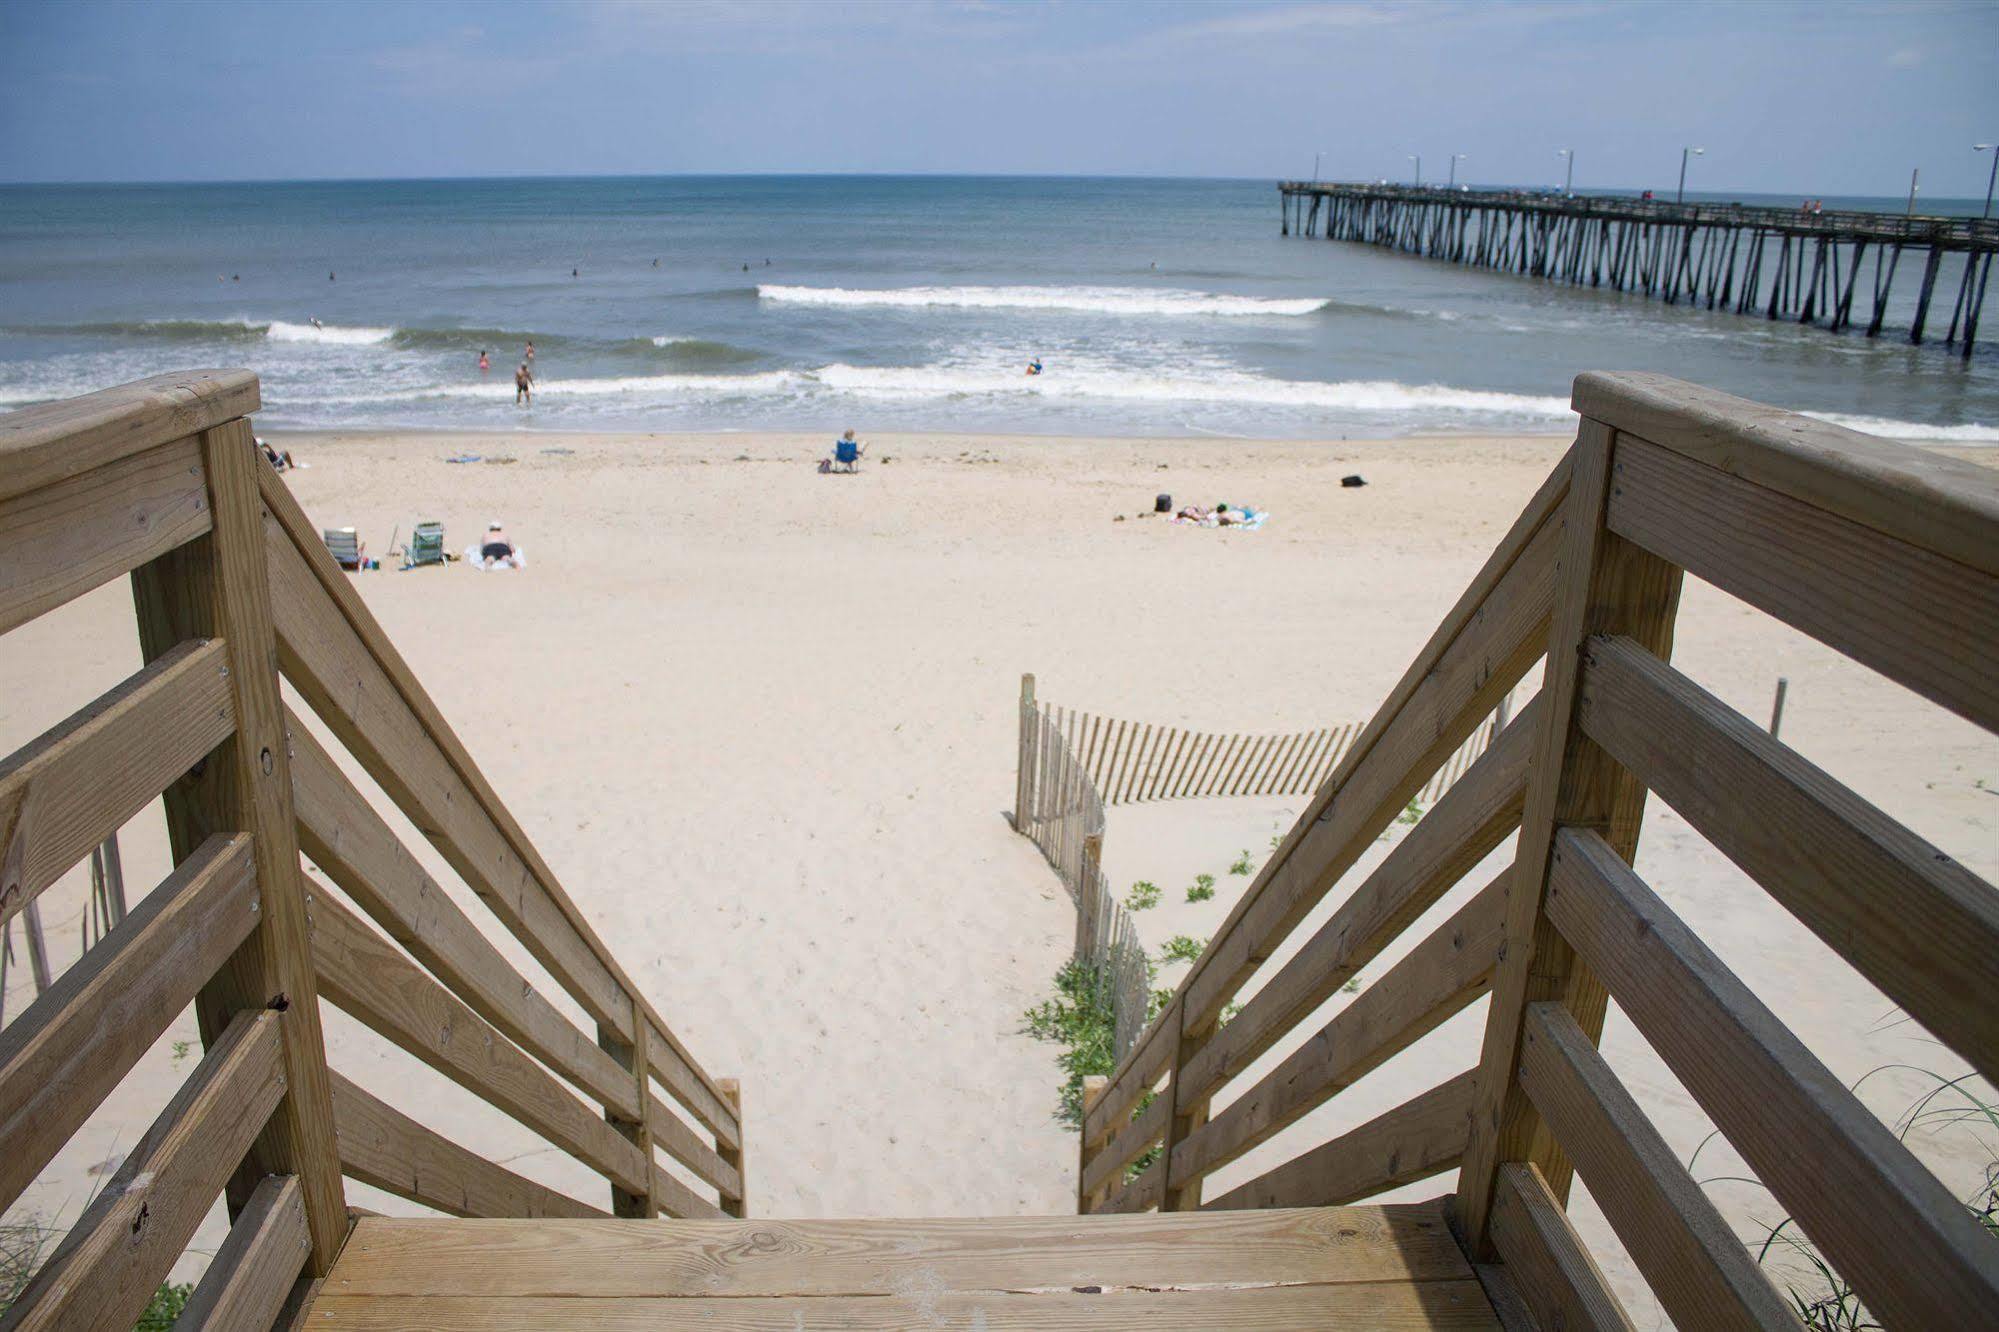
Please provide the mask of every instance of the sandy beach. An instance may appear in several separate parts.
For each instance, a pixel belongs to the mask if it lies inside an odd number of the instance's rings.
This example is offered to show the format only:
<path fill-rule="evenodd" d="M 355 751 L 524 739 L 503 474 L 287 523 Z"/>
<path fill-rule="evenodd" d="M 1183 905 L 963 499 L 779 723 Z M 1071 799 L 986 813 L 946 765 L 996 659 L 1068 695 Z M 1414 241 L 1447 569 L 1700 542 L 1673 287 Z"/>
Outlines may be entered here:
<path fill-rule="evenodd" d="M 573 896 L 706 1068 L 745 1084 L 752 1214 L 789 1217 L 1058 1213 L 1074 1210 L 1076 1139 L 1055 1122 L 1055 1052 L 1018 1031 L 1072 944 L 1072 908 L 1038 853 L 1010 830 L 1018 677 L 1034 671 L 1044 700 L 1172 725 L 1268 731 L 1367 719 L 1565 447 L 1565 437 L 1403 439 L 1374 443 L 877 435 L 857 476 L 818 474 L 823 435 L 295 434 L 272 439 L 307 464 L 288 479 L 316 525 L 356 527 L 373 555 L 420 519 L 442 519 L 455 552 L 498 518 L 527 555 L 526 572 L 482 575 L 464 566 L 356 575 L 357 586 Z M 1760 721 L 1786 676 L 1785 740 L 1987 878 L 1999 878 L 1999 742 L 1708 588 L 1689 583 L 1674 659 L 1722 699 Z M 1843 1079 L 1889 1064 L 1961 1071 L 1672 813 L 1653 802 L 1638 868 Z M 1212 932 L 1249 879 L 1226 870 L 1244 848 L 1260 862 L 1302 801 L 1245 801 L 1154 805 L 1111 813 L 1105 863 L 1115 882 L 1156 881 L 1166 902 L 1139 919 L 1148 942 Z M 0 665 L 0 751 L 10 751 L 139 665 L 128 591 L 118 582 L 9 636 Z M 588 1177 L 486 1108 L 329 1010 L 332 1063 L 364 1084 L 462 1124 L 461 1141 L 547 1183 L 582 1191 Z M 1482 1004 L 1211 1183 L 1213 1195 L 1467 1067 L 1476 1057 Z M 165 1101 L 167 1079 L 136 1076 L 104 1105 L 21 1205 L 62 1221 Z M 1696 1106 L 1615 1012 L 1604 1048 L 1679 1153 L 1690 1156 L 1708 1130 Z M 1159 492 L 1181 503 L 1253 505 L 1274 515 L 1260 532 L 1193 530 L 1148 514 Z M 166 872 L 165 837 L 155 808 L 123 834 L 126 874 L 135 896 Z M 76 956 L 86 880 L 74 871 L 43 900 L 57 968 Z M 1965 1138 L 1911 1137 L 1954 1188 L 1971 1191 L 1986 1160 Z M 1634 1313 L 1652 1305 L 1588 1200 L 1575 1211 Z M 1907 1067 L 1869 1078 L 1862 1096 L 1891 1118 L 1932 1085 Z M 1780 1213 L 1751 1188 L 1718 1193 L 1743 1234 Z M 1509 844 L 1409 934 L 1412 943 L 1494 873 Z M 140 1067 L 165 1074 L 194 1030 L 186 1016 Z M 10 1016 L 32 997 L 19 939 L 5 986 Z M 1201 872 L 1217 876 L 1216 899 L 1190 906 L 1183 890 Z M 1740 1174 L 1740 1163 L 1710 1148 L 1696 1175 Z M 408 1205 L 356 1187 L 353 1202 L 393 1213 Z M 195 1247 L 220 1240 L 214 1216 Z"/>

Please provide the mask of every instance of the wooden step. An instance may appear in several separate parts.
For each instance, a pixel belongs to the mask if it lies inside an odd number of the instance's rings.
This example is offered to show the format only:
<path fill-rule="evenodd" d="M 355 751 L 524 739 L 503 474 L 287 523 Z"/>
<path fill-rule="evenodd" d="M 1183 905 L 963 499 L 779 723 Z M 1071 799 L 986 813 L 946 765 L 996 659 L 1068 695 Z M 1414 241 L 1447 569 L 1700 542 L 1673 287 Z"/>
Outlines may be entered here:
<path fill-rule="evenodd" d="M 1434 1203 L 1390 1206 L 1086 1217 L 817 1221 L 462 1220 L 362 1217 L 301 1326 L 317 1330 L 704 1328 L 722 1332 L 795 1332 L 799 1329 L 1089 1329 L 1498 1328 L 1490 1305 Z"/>

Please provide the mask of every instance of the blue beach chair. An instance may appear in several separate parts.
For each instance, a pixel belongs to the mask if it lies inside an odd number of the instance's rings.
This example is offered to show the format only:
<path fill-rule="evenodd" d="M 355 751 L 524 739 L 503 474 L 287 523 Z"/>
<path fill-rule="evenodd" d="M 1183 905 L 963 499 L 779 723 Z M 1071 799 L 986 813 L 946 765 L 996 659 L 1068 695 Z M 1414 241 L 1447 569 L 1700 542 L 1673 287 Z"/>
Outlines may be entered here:
<path fill-rule="evenodd" d="M 834 459 L 836 467 L 850 473 L 855 472 L 863 447 L 856 441 L 843 438 L 835 442 Z"/>

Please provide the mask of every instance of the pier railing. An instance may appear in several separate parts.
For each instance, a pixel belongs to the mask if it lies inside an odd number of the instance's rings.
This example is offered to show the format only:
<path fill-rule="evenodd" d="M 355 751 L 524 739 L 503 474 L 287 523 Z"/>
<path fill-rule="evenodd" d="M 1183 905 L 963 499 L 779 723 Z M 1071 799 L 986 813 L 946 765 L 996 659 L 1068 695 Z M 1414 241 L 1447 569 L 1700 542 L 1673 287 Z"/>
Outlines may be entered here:
<path fill-rule="evenodd" d="M 742 1215 L 743 1123 L 736 1087 L 703 1072 L 617 962 L 497 796 L 255 446 L 247 416 L 260 402 L 254 375 L 226 370 L 164 377 L 0 418 L 0 634 L 129 574 L 144 668 L 0 763 L 0 920 L 9 919 L 162 793 L 175 869 L 0 1032 L 0 1209 L 12 1204 L 191 1002 L 205 1055 L 1 1321 L 4 1328 L 130 1326 L 220 1193 L 233 1229 L 196 1292 L 187 1326 L 268 1326 L 282 1304 L 328 1269 L 348 1230 L 342 1175 L 456 1216 Z M 552 1189 L 474 1153 L 423 1121 L 421 1096 L 399 1107 L 328 1068 L 319 1017 L 322 998 L 601 1176 L 610 1186 L 601 1206 Z M 511 964 L 398 837 L 346 772 L 339 750 L 387 797 L 585 1015 L 582 1028 Z M 329 746 L 283 703 L 281 675 L 335 741 Z M 348 901 L 301 873 L 301 850 Z"/>
<path fill-rule="evenodd" d="M 1114 1076 L 1086 1085 L 1080 1190 L 1084 1210 L 1280 1207 L 1347 1203 L 1457 1169 L 1456 1223 L 1475 1259 L 1499 1258 L 1543 1326 L 1625 1326 L 1622 1311 L 1564 1212 L 1578 1170 L 1666 1311 L 1683 1326 L 1796 1327 L 1795 1316 L 1595 1048 L 1612 998 L 1860 1300 L 1888 1326 L 1956 1327 L 1999 1300 L 1999 1242 L 1631 869 L 1647 792 L 1655 792 L 1866 979 L 1988 1080 L 1999 1074 L 1999 1027 L 1988 1010 L 1999 931 L 1999 892 L 1670 666 L 1681 583 L 1689 572 L 1991 732 L 1999 724 L 1999 474 L 1651 375 L 1584 375 L 1577 382 L 1578 442 L 1515 524 Z M 1410 1100 L 1214 1198 L 1203 1181 L 1328 1101 L 1486 995 L 1483 1055 Z M 1360 856 L 1507 689 L 1545 656 L 1544 686 L 1465 775 L 1357 885 L 1344 886 Z M 1300 1026 L 1511 837 L 1511 861 L 1314 1032 Z M 1340 904 L 1274 973 L 1263 964 L 1336 888 Z M 1291 1051 L 1250 1085 L 1243 1074 L 1283 1043 Z"/>

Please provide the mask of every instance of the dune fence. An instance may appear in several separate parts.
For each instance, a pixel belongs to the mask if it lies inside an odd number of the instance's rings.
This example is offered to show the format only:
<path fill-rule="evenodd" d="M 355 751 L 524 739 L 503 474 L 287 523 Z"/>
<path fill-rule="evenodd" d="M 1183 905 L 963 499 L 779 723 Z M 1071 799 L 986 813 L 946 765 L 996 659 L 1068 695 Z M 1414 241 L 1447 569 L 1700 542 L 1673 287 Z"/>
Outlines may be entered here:
<path fill-rule="evenodd" d="M 1339 765 L 1363 727 L 1358 723 L 1271 734 L 1203 731 L 1120 720 L 1041 703 L 1035 697 L 1035 676 L 1027 674 L 1021 683 L 1015 827 L 1041 850 L 1077 907 L 1075 958 L 1088 964 L 1107 994 L 1115 1019 L 1115 1054 L 1120 1058 L 1133 1047 L 1149 1021 L 1150 972 L 1135 923 L 1103 876 L 1101 863 L 1106 807 L 1169 799 L 1312 794 Z M 1434 803 L 1485 751 L 1508 720 L 1513 692 L 1508 690 L 1490 716 L 1457 747 L 1413 799 L 1420 804 Z"/>

